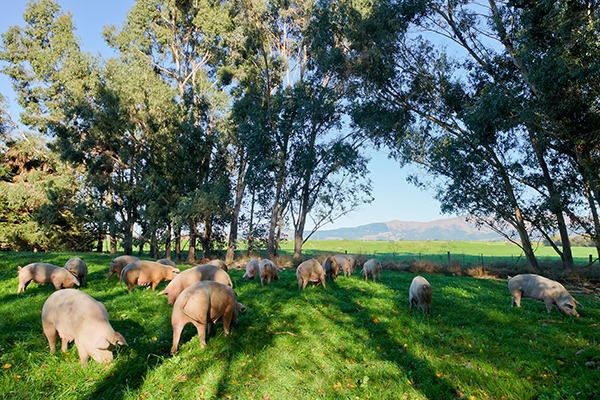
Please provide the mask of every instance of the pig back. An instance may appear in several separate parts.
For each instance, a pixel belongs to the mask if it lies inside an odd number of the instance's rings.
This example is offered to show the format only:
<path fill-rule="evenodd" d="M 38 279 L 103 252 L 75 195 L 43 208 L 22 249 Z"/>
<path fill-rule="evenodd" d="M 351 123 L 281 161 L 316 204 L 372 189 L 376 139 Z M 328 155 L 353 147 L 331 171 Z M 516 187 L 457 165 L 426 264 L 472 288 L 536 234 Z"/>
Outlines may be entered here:
<path fill-rule="evenodd" d="M 310 259 L 301 263 L 297 268 L 297 275 L 302 278 L 306 280 L 312 281 L 320 279 L 320 277 L 324 275 L 324 270 L 321 264 L 315 259 Z"/>
<path fill-rule="evenodd" d="M 160 294 L 166 294 L 168 298 L 168 303 L 173 304 L 176 298 L 181 294 L 183 290 L 196 283 L 209 280 L 218 282 L 231 287 L 232 283 L 228 273 L 221 269 L 213 265 L 206 264 L 193 267 L 178 274 L 175 277 Z"/>

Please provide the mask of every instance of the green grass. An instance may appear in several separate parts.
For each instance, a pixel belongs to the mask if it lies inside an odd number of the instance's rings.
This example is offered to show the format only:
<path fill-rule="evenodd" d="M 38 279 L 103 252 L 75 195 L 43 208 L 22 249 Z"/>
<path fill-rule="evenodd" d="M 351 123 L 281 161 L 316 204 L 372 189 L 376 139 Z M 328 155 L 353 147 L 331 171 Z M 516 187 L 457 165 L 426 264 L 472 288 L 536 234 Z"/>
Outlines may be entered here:
<path fill-rule="evenodd" d="M 102 365 L 91 360 L 86 368 L 81 367 L 74 346 L 66 353 L 50 354 L 40 323 L 41 307 L 54 288 L 33 284 L 18 296 L 16 266 L 44 260 L 62 266 L 73 253 L 0 253 L 0 398 L 7 399 L 211 399 L 404 399 L 490 398 L 495 399 L 587 399 L 600 393 L 599 300 L 591 295 L 574 295 L 584 306 L 581 318 L 568 317 L 555 310 L 547 315 L 543 303 L 525 299 L 521 309 L 511 308 L 505 281 L 425 274 L 435 290 L 431 316 L 408 310 L 408 288 L 414 274 L 384 270 L 382 282 L 365 282 L 357 275 L 328 282 L 328 288 L 310 286 L 303 292 L 298 291 L 294 270 L 282 271 L 280 280 L 262 288 L 259 281 L 244 281 L 241 270 L 229 270 L 239 300 L 248 307 L 229 337 L 225 337 L 220 323 L 205 349 L 200 348 L 195 329 L 189 324 L 182 335 L 180 351 L 174 356 L 168 355 L 171 344 L 170 306 L 155 292 L 136 288 L 131 294 L 114 279 L 105 281 L 112 255 L 77 254 L 89 264 L 88 286 L 82 289 L 106 305 L 113 327 L 124 335 L 130 346 L 118 349 L 112 364 Z"/>

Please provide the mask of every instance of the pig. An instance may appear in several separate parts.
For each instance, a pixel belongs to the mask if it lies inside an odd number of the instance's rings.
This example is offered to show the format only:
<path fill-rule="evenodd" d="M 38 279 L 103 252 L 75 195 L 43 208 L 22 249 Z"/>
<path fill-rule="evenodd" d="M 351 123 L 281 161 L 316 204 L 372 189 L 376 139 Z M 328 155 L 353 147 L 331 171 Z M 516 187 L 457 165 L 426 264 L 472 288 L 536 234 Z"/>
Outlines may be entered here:
<path fill-rule="evenodd" d="M 409 293 L 409 310 L 414 306 L 421 309 L 423 313 L 427 314 L 430 313 L 431 306 L 432 300 L 432 289 L 430 284 L 424 277 L 420 276 L 414 277 L 410 286 Z"/>
<path fill-rule="evenodd" d="M 514 277 L 509 277 L 508 284 L 508 288 L 512 296 L 512 306 L 520 307 L 521 298 L 526 297 L 545 302 L 548 314 L 550 312 L 554 303 L 562 312 L 579 317 L 576 307 L 576 305 L 582 305 L 571 296 L 562 284 L 547 278 L 534 274 L 521 274 Z"/>
<path fill-rule="evenodd" d="M 114 258 L 112 261 L 107 279 L 107 280 L 114 274 L 119 278 L 124 267 L 130 263 L 131 263 L 140 259 L 136 257 L 128 255 L 125 255 Z"/>
<path fill-rule="evenodd" d="M 244 275 L 243 276 L 244 279 L 250 280 L 254 279 L 254 278 L 259 271 L 259 262 L 258 258 L 252 258 L 246 265 L 246 270 Z"/>
<path fill-rule="evenodd" d="M 329 256 L 323 261 L 322 265 L 326 278 L 331 280 L 335 280 L 338 276 L 341 270 L 341 266 L 339 261 L 344 256 L 337 257 L 339 256 Z M 348 262 L 344 257 L 343 261 Z"/>
<path fill-rule="evenodd" d="M 346 255 L 348 262 L 347 264 L 342 265 L 344 276 L 349 276 L 353 274 L 356 269 L 360 266 L 360 264 L 358 260 L 355 256 L 350 255 Z M 348 267 L 348 269 L 345 268 Z"/>
<path fill-rule="evenodd" d="M 271 260 L 267 259 L 262 259 L 259 264 L 259 273 L 261 284 L 261 286 L 264 286 L 264 282 L 266 278 L 268 284 L 270 284 L 272 280 L 279 280 L 279 272 L 278 268 Z"/>
<path fill-rule="evenodd" d="M 68 344 L 74 340 L 82 366 L 87 366 L 89 356 L 98 363 L 111 362 L 113 358 L 112 349 L 117 345 L 127 345 L 124 337 L 113 329 L 109 322 L 107 310 L 103 304 L 84 292 L 74 289 L 65 289 L 54 293 L 47 298 L 42 309 L 42 325 L 43 331 L 49 343 L 50 351 L 55 353 L 57 334 L 61 339 L 61 351 L 66 353 Z"/>
<path fill-rule="evenodd" d="M 185 325 L 192 323 L 197 330 L 201 348 L 206 348 L 206 335 L 210 333 L 212 325 L 221 320 L 223 324 L 225 336 L 229 335 L 231 326 L 236 324 L 238 312 L 246 309 L 243 305 L 237 302 L 235 293 L 231 287 L 212 281 L 202 281 L 186 288 L 177 298 L 173 306 L 171 321 L 173 330 L 173 340 L 171 354 L 177 353 L 181 333 Z"/>
<path fill-rule="evenodd" d="M 178 274 L 167 286 L 159 295 L 167 295 L 167 300 L 169 305 L 173 305 L 177 298 L 183 290 L 192 285 L 202 281 L 215 281 L 228 286 L 232 288 L 232 283 L 229 274 L 221 269 L 213 265 L 207 264 L 193 267 Z"/>
<path fill-rule="evenodd" d="M 65 269 L 49 263 L 31 263 L 24 267 L 18 266 L 18 275 L 19 281 L 17 293 L 23 292 L 32 281 L 38 284 L 53 284 L 56 290 L 67 288 L 79 287 L 80 283 L 78 279 Z"/>
<path fill-rule="evenodd" d="M 145 286 L 151 286 L 154 291 L 159 283 L 165 280 L 172 280 L 180 272 L 178 268 L 161 264 L 153 261 L 138 260 L 126 265 L 121 272 L 121 281 L 127 284 L 129 292 L 131 292 L 134 285 Z"/>
<path fill-rule="evenodd" d="M 310 259 L 303 262 L 297 267 L 296 272 L 297 277 L 298 281 L 298 285 L 300 290 L 304 290 L 309 282 L 320 282 L 326 289 L 325 276 L 325 272 L 321 264 L 315 259 Z"/>
<path fill-rule="evenodd" d="M 373 281 L 376 281 L 376 275 L 378 275 L 381 281 L 382 266 L 379 260 L 373 258 L 365 262 L 362 269 L 361 274 L 364 276 L 365 280 L 368 280 L 368 276 L 371 274 Z"/>
<path fill-rule="evenodd" d="M 219 259 L 215 259 L 210 261 L 209 260 L 208 264 L 213 265 L 218 267 L 226 272 L 228 272 L 228 268 L 226 263 L 223 261 Z"/>
<path fill-rule="evenodd" d="M 86 263 L 81 259 L 77 257 L 73 257 L 66 262 L 63 268 L 67 270 L 72 274 L 77 277 L 79 281 L 81 286 L 85 286 L 88 272 L 88 268 Z"/>

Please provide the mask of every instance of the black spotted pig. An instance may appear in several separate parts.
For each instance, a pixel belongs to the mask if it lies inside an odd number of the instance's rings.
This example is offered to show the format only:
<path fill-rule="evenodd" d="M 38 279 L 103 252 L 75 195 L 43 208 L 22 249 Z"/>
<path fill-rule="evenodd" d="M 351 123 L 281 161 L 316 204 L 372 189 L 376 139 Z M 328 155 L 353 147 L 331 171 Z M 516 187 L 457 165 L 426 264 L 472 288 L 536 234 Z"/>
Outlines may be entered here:
<path fill-rule="evenodd" d="M 23 292 L 32 281 L 38 284 L 53 284 L 56 290 L 67 288 L 72 288 L 80 286 L 78 279 L 65 269 L 49 263 L 32 263 L 22 267 L 18 266 L 18 277 L 19 281 L 17 293 Z"/>
<path fill-rule="evenodd" d="M 65 269 L 75 276 L 76 276 L 79 281 L 81 286 L 85 286 L 87 278 L 88 272 L 88 268 L 86 263 L 82 259 L 77 257 L 73 257 L 66 262 L 64 266 Z"/>
<path fill-rule="evenodd" d="M 267 259 L 262 259 L 259 264 L 259 273 L 261 285 L 264 285 L 264 281 L 267 280 L 267 283 L 270 284 L 272 280 L 279 280 L 279 272 L 278 268 L 271 260 Z"/>
<path fill-rule="evenodd" d="M 124 267 L 129 264 L 135 261 L 139 260 L 139 258 L 134 256 L 126 255 L 125 255 L 114 258 L 112 261 L 107 278 L 107 280 L 114 274 L 119 278 Z"/>
<path fill-rule="evenodd" d="M 159 283 L 165 280 L 172 280 L 180 272 L 178 268 L 152 261 L 142 260 L 137 260 L 127 265 L 121 272 L 121 281 L 127 284 L 128 289 L 131 293 L 134 285 L 145 286 L 151 286 L 154 291 Z"/>
<path fill-rule="evenodd" d="M 524 297 L 542 301 L 546 303 L 547 312 L 550 313 L 554 303 L 562 312 L 579 317 L 576 307 L 577 304 L 581 305 L 567 291 L 562 284 L 547 278 L 534 274 L 521 274 L 509 279 L 508 284 L 508 288 L 512 296 L 512 305 L 520 306 L 521 298 Z"/>
<path fill-rule="evenodd" d="M 232 287 L 232 283 L 228 273 L 216 266 L 208 264 L 204 265 L 201 265 L 190 268 L 180 273 L 167 285 L 165 289 L 160 292 L 159 295 L 167 295 L 168 305 L 173 305 L 177 297 L 188 287 L 202 281 L 215 281 L 223 284 Z"/>
<path fill-rule="evenodd" d="M 252 258 L 246 265 L 245 273 L 242 277 L 248 280 L 252 280 L 259 272 L 259 262 L 258 258 Z"/>
<path fill-rule="evenodd" d="M 207 328 L 210 335 L 211 326 L 219 320 L 222 320 L 225 336 L 229 335 L 231 326 L 236 324 L 238 311 L 245 309 L 243 305 L 237 302 L 235 294 L 232 288 L 217 282 L 211 281 L 202 281 L 186 288 L 177 298 L 174 305 L 171 319 L 173 331 L 173 341 L 171 351 L 172 355 L 177 352 L 181 333 L 186 324 L 191 323 L 196 327 L 201 347 L 206 348 L 206 342 Z"/>
<path fill-rule="evenodd" d="M 421 276 L 417 276 L 413 278 L 413 279 L 409 289 L 409 308 L 412 309 L 412 307 L 419 308 L 425 313 L 429 313 L 431 308 L 432 298 L 432 290 L 431 286 L 427 280 Z"/>
<path fill-rule="evenodd" d="M 61 350 L 66 353 L 68 343 L 74 341 L 82 365 L 86 366 L 89 357 L 100 363 L 113 361 L 112 349 L 117 345 L 127 345 L 124 337 L 113 329 L 109 322 L 107 310 L 103 304 L 84 292 L 73 289 L 66 289 L 52 293 L 45 302 L 42 309 L 42 325 L 44 334 L 48 340 L 51 353 L 55 352 L 57 335 L 61 340 Z"/>
<path fill-rule="evenodd" d="M 320 282 L 326 289 L 325 277 L 325 273 L 323 268 L 321 264 L 315 259 L 310 259 L 303 262 L 297 267 L 296 272 L 298 283 L 299 289 L 304 290 L 309 282 Z"/>

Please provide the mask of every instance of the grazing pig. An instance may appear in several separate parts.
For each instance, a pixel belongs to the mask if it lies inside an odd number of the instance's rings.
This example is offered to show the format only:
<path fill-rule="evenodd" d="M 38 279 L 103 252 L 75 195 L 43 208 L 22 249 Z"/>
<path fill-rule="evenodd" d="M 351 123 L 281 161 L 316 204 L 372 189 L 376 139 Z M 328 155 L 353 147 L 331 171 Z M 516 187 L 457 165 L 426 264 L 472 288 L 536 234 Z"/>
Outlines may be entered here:
<path fill-rule="evenodd" d="M 79 281 L 81 286 L 85 286 L 88 272 L 88 268 L 86 263 L 81 259 L 77 257 L 73 257 L 65 263 L 64 268 L 76 277 Z"/>
<path fill-rule="evenodd" d="M 533 274 L 521 274 L 511 278 L 509 276 L 508 288 L 512 296 L 512 305 L 520 306 L 521 298 L 524 297 L 542 301 L 546 303 L 547 312 L 550 313 L 554 303 L 562 312 L 579 317 L 576 307 L 577 304 L 581 305 L 567 291 L 562 284 L 547 278 Z"/>
<path fill-rule="evenodd" d="M 77 278 L 65 269 L 49 263 L 32 263 L 22 267 L 18 266 L 18 275 L 19 281 L 17 293 L 21 293 L 26 289 L 30 282 L 34 282 L 38 284 L 54 284 L 55 290 L 78 287 L 80 283 Z"/>
<path fill-rule="evenodd" d="M 321 282 L 324 288 L 326 288 L 325 277 L 325 273 L 323 268 L 321 264 L 315 259 L 310 259 L 303 262 L 297 267 L 296 274 L 297 276 L 299 289 L 304 290 L 308 283 L 309 282 Z"/>
<path fill-rule="evenodd" d="M 214 281 L 232 287 L 232 283 L 229 274 L 221 269 L 213 265 L 207 264 L 193 267 L 182 272 L 175 277 L 159 295 L 167 295 L 168 305 L 173 305 L 180 294 L 188 287 L 202 281 Z"/>
<path fill-rule="evenodd" d="M 230 326 L 235 325 L 238 312 L 246 308 L 242 304 L 237 303 L 235 294 L 232 288 L 217 282 L 211 281 L 204 281 L 195 284 L 185 289 L 177 298 L 174 304 L 171 321 L 173 330 L 173 341 L 171 352 L 173 354 L 177 352 L 181 333 L 185 325 L 191 323 L 196 327 L 202 349 L 206 347 L 206 335 L 210 333 L 212 325 L 221 320 L 223 324 L 225 336 L 229 335 L 230 330 Z"/>
<path fill-rule="evenodd" d="M 217 259 L 215 259 L 210 261 L 209 260 L 208 264 L 213 265 L 218 267 L 226 272 L 228 272 L 228 268 L 226 263 L 224 261 Z"/>
<path fill-rule="evenodd" d="M 246 265 L 246 270 L 244 275 L 243 276 L 244 279 L 250 280 L 254 279 L 254 278 L 259 271 L 259 262 L 257 258 L 252 258 Z"/>
<path fill-rule="evenodd" d="M 124 267 L 129 264 L 140 259 L 136 257 L 128 255 L 124 255 L 115 258 L 112 261 L 107 279 L 107 280 L 114 274 L 119 278 Z"/>
<path fill-rule="evenodd" d="M 431 286 L 428 281 L 424 278 L 420 276 L 416 276 L 412 281 L 409 291 L 409 307 L 411 310 L 414 305 L 416 308 L 420 308 L 423 312 L 428 314 L 430 311 L 432 300 L 432 290 Z"/>
<path fill-rule="evenodd" d="M 348 264 L 345 264 L 341 267 L 343 267 L 343 271 L 345 276 L 349 276 L 353 274 L 356 269 L 360 266 L 360 264 L 358 260 L 355 256 L 349 255 L 350 256 L 347 255 L 346 257 L 348 261 Z M 348 269 L 345 268 L 347 265 Z"/>
<path fill-rule="evenodd" d="M 48 297 L 43 306 L 42 313 L 42 325 L 44 334 L 48 340 L 51 352 L 55 352 L 57 335 L 61 338 L 61 350 L 66 353 L 68 343 L 74 341 L 78 352 L 81 364 L 86 366 L 89 357 L 100 363 L 113 361 L 112 349 L 117 345 L 128 345 L 120 333 L 114 331 L 108 320 L 108 314 L 104 305 L 84 292 L 73 289 L 66 289 L 54 293 Z"/>
<path fill-rule="evenodd" d="M 364 276 L 365 280 L 368 280 L 368 276 L 371 274 L 373 281 L 376 281 L 376 275 L 378 275 L 381 281 L 382 266 L 379 260 L 373 258 L 365 262 L 362 269 L 361 274 Z"/>
<path fill-rule="evenodd" d="M 145 286 L 151 285 L 153 291 L 155 290 L 157 285 L 164 280 L 172 280 L 179 273 L 179 269 L 174 267 L 161 264 L 153 261 L 137 260 L 125 266 L 121 273 L 121 281 L 126 283 L 130 292 L 132 291 L 134 285 Z"/>
<path fill-rule="evenodd" d="M 341 270 L 341 266 L 339 261 L 338 256 L 329 256 L 323 261 L 322 265 L 326 278 L 331 280 L 335 280 L 338 276 Z M 344 257 L 344 261 L 348 262 L 347 261 Z"/>
<path fill-rule="evenodd" d="M 264 280 L 266 279 L 268 284 L 270 284 L 272 280 L 278 280 L 279 278 L 278 273 L 279 271 L 277 267 L 271 260 L 267 259 L 262 259 L 259 264 L 259 273 L 261 284 L 261 286 L 264 286 Z"/>

